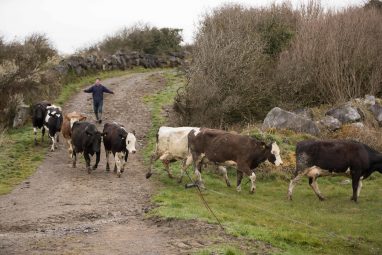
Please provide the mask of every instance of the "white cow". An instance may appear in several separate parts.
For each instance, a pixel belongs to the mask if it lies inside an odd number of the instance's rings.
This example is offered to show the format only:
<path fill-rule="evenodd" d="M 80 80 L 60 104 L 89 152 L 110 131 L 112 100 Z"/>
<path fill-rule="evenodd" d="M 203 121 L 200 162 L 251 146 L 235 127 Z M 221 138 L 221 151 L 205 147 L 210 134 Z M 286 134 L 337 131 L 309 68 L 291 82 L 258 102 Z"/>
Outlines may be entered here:
<path fill-rule="evenodd" d="M 149 172 L 146 174 L 146 178 L 148 178 L 152 175 L 154 162 L 160 159 L 164 165 L 169 177 L 173 179 L 173 175 L 169 167 L 170 163 L 181 160 L 183 162 L 181 170 L 181 174 L 179 178 L 179 183 L 181 182 L 184 175 L 184 172 L 192 162 L 192 156 L 189 151 L 188 146 L 188 135 L 191 130 L 195 130 L 196 135 L 201 129 L 197 127 L 170 127 L 162 126 L 158 131 L 156 139 L 156 147 L 154 152 L 151 157 L 150 166 Z M 227 184 L 229 186 L 229 181 L 226 168 L 222 166 L 217 166 L 219 171 L 223 174 Z"/>

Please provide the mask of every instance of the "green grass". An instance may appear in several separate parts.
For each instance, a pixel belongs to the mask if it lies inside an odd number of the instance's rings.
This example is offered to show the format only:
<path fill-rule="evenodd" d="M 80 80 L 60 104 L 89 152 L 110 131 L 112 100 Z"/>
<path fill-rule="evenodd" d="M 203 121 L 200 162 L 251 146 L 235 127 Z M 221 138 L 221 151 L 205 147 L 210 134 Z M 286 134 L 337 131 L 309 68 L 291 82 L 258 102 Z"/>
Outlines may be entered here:
<path fill-rule="evenodd" d="M 29 127 L 24 127 L 24 128 L 13 130 L 3 134 L 0 144 L 0 195 L 6 194 L 12 190 L 12 187 L 18 184 L 33 173 L 44 157 L 46 149 L 40 146 L 34 147 L 34 137 L 32 129 Z"/>
<path fill-rule="evenodd" d="M 309 186 L 306 178 L 295 188 L 293 202 L 286 199 L 288 181 L 284 178 L 261 178 L 260 174 L 257 183 L 257 192 L 253 195 L 249 194 L 249 183 L 244 179 L 241 193 L 236 192 L 235 187 L 227 188 L 222 178 L 208 171 L 204 171 L 203 177 L 207 190 L 202 192 L 209 204 L 223 224 L 227 232 L 235 236 L 264 241 L 279 249 L 281 254 L 382 254 L 382 176 L 378 173 L 374 173 L 369 179 L 364 181 L 364 186 L 358 203 L 350 202 L 351 184 L 339 184 L 346 178 L 341 177 L 329 178 L 320 178 L 318 182 L 322 193 L 327 196 L 327 200 L 323 202 L 319 201 Z M 152 199 L 158 206 L 149 215 L 182 219 L 197 219 L 213 223 L 217 223 L 213 217 L 202 204 L 196 189 L 186 189 L 175 180 L 169 179 L 161 164 L 157 162 L 155 166 L 157 174 L 152 177 L 162 184 L 160 190 Z M 152 112 L 153 125 L 150 134 L 150 141 L 145 151 L 146 161 L 152 152 L 155 141 L 155 133 L 160 125 L 164 124 L 165 120 L 161 114 L 162 105 L 171 104 L 177 88 L 182 85 L 183 80 L 174 73 L 166 73 L 167 83 L 165 90 L 146 98 L 146 102 L 150 105 Z M 251 129 L 248 134 L 267 140 L 274 140 L 278 141 L 285 153 L 293 153 L 296 142 L 311 137 L 284 131 L 280 133 L 272 131 L 261 135 L 257 129 Z M 172 164 L 171 167 L 175 174 L 179 174 L 179 164 Z M 232 183 L 236 183 L 236 174 L 231 170 L 229 174 Z M 208 254 L 208 250 L 202 250 L 200 254 Z M 229 254 L 240 254 L 239 250 Z"/>
<path fill-rule="evenodd" d="M 6 194 L 12 191 L 12 188 L 33 174 L 44 158 L 49 148 L 49 139 L 45 136 L 45 143 L 42 145 L 34 146 L 34 139 L 33 130 L 31 124 L 27 124 L 24 128 L 10 130 L 0 134 L 0 195 Z M 136 68 L 128 71 L 117 71 L 103 72 L 96 74 L 78 78 L 73 82 L 64 85 L 60 94 L 54 102 L 61 106 L 64 103 L 73 95 L 82 89 L 83 87 L 93 83 L 97 76 L 103 79 L 130 74 L 152 71 L 153 69 Z M 39 140 L 41 133 L 39 131 Z"/>

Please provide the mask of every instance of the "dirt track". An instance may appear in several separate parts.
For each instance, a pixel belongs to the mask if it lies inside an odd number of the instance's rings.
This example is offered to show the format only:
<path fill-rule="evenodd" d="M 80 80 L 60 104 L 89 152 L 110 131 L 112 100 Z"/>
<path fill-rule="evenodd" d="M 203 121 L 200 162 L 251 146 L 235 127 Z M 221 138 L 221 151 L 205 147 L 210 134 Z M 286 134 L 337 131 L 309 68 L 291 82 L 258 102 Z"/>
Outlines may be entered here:
<path fill-rule="evenodd" d="M 71 161 L 66 151 L 66 147 L 61 139 L 58 150 L 54 152 L 47 152 L 47 156 L 34 175 L 14 189 L 12 193 L 0 197 L 0 254 L 172 254 L 189 253 L 197 249 L 214 244 L 225 243 L 229 240 L 236 242 L 213 225 L 209 225 L 196 221 L 182 221 L 155 219 L 147 219 L 143 216 L 151 207 L 150 198 L 158 184 L 153 181 L 144 179 L 146 168 L 143 163 L 141 151 L 145 142 L 145 136 L 150 127 L 150 112 L 141 97 L 159 90 L 164 86 L 164 79 L 159 71 L 125 76 L 106 80 L 103 83 L 115 92 L 115 95 L 106 95 L 104 106 L 105 121 L 116 121 L 123 124 L 129 129 L 136 129 L 138 142 L 137 147 L 138 153 L 129 158 L 127 168 L 120 179 L 112 172 L 105 172 L 105 160 L 103 150 L 101 154 L 101 161 L 98 169 L 88 175 L 85 170 L 84 161 L 80 160 L 75 169 L 71 167 Z M 63 107 L 66 112 L 74 110 L 85 112 L 93 122 L 90 94 L 78 93 Z M 100 124 L 97 129 L 103 130 Z M 49 147 L 47 143 L 41 146 Z"/>

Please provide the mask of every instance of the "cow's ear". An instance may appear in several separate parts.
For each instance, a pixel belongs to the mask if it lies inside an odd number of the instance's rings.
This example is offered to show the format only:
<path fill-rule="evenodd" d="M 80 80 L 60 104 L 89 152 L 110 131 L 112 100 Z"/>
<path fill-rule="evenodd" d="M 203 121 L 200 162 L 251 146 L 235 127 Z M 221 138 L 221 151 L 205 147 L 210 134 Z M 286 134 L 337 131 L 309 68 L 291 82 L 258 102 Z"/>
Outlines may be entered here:
<path fill-rule="evenodd" d="M 136 133 L 134 129 L 132 132 L 135 137 Z"/>
<path fill-rule="evenodd" d="M 88 118 L 85 116 L 81 116 L 80 121 L 85 120 Z"/>
<path fill-rule="evenodd" d="M 70 121 L 70 118 L 66 115 L 64 115 L 65 120 Z"/>

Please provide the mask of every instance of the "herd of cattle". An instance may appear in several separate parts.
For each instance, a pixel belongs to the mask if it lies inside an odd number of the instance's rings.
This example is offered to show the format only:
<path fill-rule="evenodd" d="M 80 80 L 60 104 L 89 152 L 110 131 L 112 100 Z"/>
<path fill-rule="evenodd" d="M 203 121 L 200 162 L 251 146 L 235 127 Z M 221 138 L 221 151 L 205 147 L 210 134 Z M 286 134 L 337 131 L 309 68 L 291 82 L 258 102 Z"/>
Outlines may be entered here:
<path fill-rule="evenodd" d="M 196 185 L 204 187 L 201 175 L 202 166 L 207 164 L 215 166 L 224 176 L 227 186 L 230 186 L 226 166 L 234 166 L 237 171 L 237 190 L 241 191 L 241 183 L 244 173 L 248 176 L 251 182 L 250 192 L 256 192 L 256 177 L 255 170 L 260 163 L 267 161 L 277 166 L 283 164 L 280 153 L 280 149 L 276 142 L 268 144 L 252 137 L 215 129 L 191 127 L 160 127 L 156 135 L 156 147 L 151 159 L 150 168 L 145 178 L 149 178 L 153 173 L 153 163 L 159 159 L 164 165 L 169 177 L 174 178 L 169 166 L 171 162 L 182 161 L 181 173 L 179 179 L 180 183 L 186 170 L 192 163 L 197 177 Z M 63 137 L 67 140 L 69 156 L 73 159 L 73 167 L 76 167 L 77 153 L 83 153 L 88 173 L 91 173 L 90 156 L 97 155 L 93 170 L 97 168 L 100 159 L 101 143 L 103 139 L 106 156 L 106 171 L 110 170 L 109 157 L 112 152 L 115 161 L 114 170 L 119 178 L 124 170 L 129 153 L 136 153 L 135 147 L 136 139 L 134 131 L 128 132 L 124 126 L 114 122 L 105 124 L 102 132 L 98 131 L 96 125 L 85 121 L 87 117 L 74 111 L 63 116 L 61 108 L 46 102 L 41 102 L 33 106 L 33 123 L 35 138 L 37 144 L 37 129 L 42 129 L 42 142 L 46 129 L 52 141 L 51 150 L 55 150 L 58 140 L 58 133 L 62 132 Z M 311 187 L 320 200 L 324 199 L 317 185 L 317 178 L 321 176 L 346 175 L 351 177 L 353 193 L 351 199 L 357 202 L 362 186 L 362 180 L 368 177 L 375 171 L 382 173 L 382 154 L 366 145 L 355 141 L 347 140 L 326 140 L 322 141 L 306 140 L 296 144 L 296 168 L 288 189 L 288 197 L 291 201 L 294 187 L 303 176 L 307 176 Z"/>

